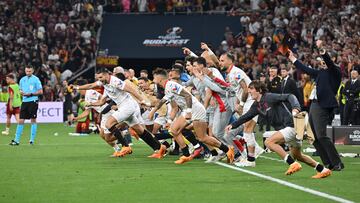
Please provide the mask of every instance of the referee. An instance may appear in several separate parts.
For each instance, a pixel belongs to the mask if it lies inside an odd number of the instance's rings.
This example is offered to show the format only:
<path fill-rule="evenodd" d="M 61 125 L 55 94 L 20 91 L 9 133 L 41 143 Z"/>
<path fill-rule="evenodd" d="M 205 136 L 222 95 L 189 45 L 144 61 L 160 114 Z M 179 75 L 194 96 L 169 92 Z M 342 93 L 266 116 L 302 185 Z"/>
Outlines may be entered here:
<path fill-rule="evenodd" d="M 30 144 L 34 144 L 35 136 L 36 138 L 37 125 L 36 120 L 37 116 L 38 104 L 39 97 L 38 96 L 43 94 L 42 86 L 39 78 L 34 75 L 33 76 L 34 68 L 28 65 L 25 69 L 26 76 L 22 77 L 19 84 L 20 86 L 20 92 L 23 97 L 20 112 L 20 118 L 16 130 L 15 139 L 11 141 L 10 145 L 14 146 L 19 145 L 21 136 L 23 131 L 25 119 L 31 119 L 31 129 Z"/>

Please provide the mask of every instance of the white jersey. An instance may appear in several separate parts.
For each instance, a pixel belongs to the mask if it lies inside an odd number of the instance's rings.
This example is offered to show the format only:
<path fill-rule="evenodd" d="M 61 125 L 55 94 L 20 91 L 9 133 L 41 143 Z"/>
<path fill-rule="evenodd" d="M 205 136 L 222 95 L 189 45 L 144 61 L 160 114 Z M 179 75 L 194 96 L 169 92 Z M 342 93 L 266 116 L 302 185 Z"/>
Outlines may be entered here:
<path fill-rule="evenodd" d="M 182 90 L 187 91 L 183 86 L 176 82 L 172 81 L 168 81 L 165 86 L 165 94 L 164 99 L 168 101 L 175 101 L 181 110 L 187 109 L 185 97 L 181 96 L 180 95 L 180 94 Z M 200 104 L 201 105 L 199 101 L 192 95 L 192 105 L 194 106 L 198 104 Z"/>
<path fill-rule="evenodd" d="M 85 102 L 87 103 L 91 103 L 95 102 L 99 100 L 100 97 L 101 99 L 102 94 L 100 94 L 100 93 L 96 91 L 91 89 L 92 90 L 86 90 L 85 97 Z M 86 107 L 88 110 L 89 108 L 93 109 L 99 113 L 101 113 L 103 110 L 107 105 L 108 104 L 105 104 L 101 106 L 96 106 Z"/>
<path fill-rule="evenodd" d="M 247 86 L 251 83 L 251 80 L 244 71 L 239 68 L 235 66 L 233 66 L 227 76 L 227 80 L 231 85 L 231 86 L 237 93 L 241 88 L 240 83 L 241 79 L 242 81 L 243 79 Z"/>
<path fill-rule="evenodd" d="M 244 71 L 239 68 L 235 66 L 233 66 L 227 76 L 227 81 L 231 84 L 231 88 L 235 91 L 237 97 L 240 99 L 243 91 L 240 85 L 240 81 L 244 81 L 247 87 L 251 82 L 251 80 Z M 249 93 L 247 100 L 251 100 L 251 97 Z"/>
<path fill-rule="evenodd" d="M 220 72 L 217 68 L 209 68 L 213 75 L 215 77 L 224 81 L 225 81 L 222 74 Z"/>
<path fill-rule="evenodd" d="M 104 88 L 104 93 L 103 97 L 108 97 L 114 101 L 117 105 L 118 106 L 124 102 L 133 100 L 130 94 L 130 93 L 127 92 L 123 90 L 125 85 L 125 81 L 121 80 L 118 78 L 114 76 L 110 76 L 110 82 L 107 84 L 103 84 L 102 82 L 98 81 L 97 80 L 97 85 L 105 87 Z"/>

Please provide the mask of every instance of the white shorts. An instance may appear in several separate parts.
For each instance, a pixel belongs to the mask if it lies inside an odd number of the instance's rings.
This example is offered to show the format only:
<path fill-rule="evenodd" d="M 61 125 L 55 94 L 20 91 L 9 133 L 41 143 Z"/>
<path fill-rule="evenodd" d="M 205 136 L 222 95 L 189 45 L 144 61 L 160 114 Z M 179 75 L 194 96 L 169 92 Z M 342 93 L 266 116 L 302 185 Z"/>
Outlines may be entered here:
<path fill-rule="evenodd" d="M 146 110 L 142 115 L 143 120 L 145 125 L 153 125 L 153 121 L 148 118 L 149 114 L 150 114 L 150 110 Z"/>
<path fill-rule="evenodd" d="M 156 117 L 156 120 L 155 118 L 154 123 L 158 124 L 162 126 L 164 126 L 167 122 L 167 118 L 163 116 L 164 117 Z"/>
<path fill-rule="evenodd" d="M 206 111 L 205 107 L 200 103 L 196 103 L 196 104 L 192 106 L 192 116 L 191 120 L 194 121 L 198 121 L 207 122 Z M 184 112 L 182 112 L 182 114 L 185 118 L 186 113 Z"/>
<path fill-rule="evenodd" d="M 106 128 L 106 122 L 111 115 L 115 112 L 114 110 L 110 110 L 108 113 L 104 114 L 102 114 L 101 123 L 100 121 L 100 126 L 104 131 L 104 133 L 108 134 L 112 133 Z"/>
<path fill-rule="evenodd" d="M 243 108 L 243 112 L 242 116 L 243 115 L 249 111 L 251 107 L 255 100 L 251 99 L 248 99 L 244 104 Z M 257 123 L 258 119 L 258 116 L 256 116 L 253 118 L 251 119 Z"/>
<path fill-rule="evenodd" d="M 117 121 L 119 123 L 120 123 L 124 122 L 131 127 L 138 124 L 143 124 L 143 119 L 142 119 L 139 105 L 133 100 L 128 101 L 130 102 L 123 103 L 119 106 L 117 111 L 110 116 L 114 117 Z"/>
<path fill-rule="evenodd" d="M 297 139 L 296 136 L 296 132 L 294 128 L 290 127 L 286 127 L 286 128 L 279 130 L 279 131 L 283 136 L 286 143 L 291 147 L 297 148 L 301 148 L 302 144 L 302 141 Z M 264 137 L 270 137 L 278 131 L 269 131 L 264 133 Z"/>

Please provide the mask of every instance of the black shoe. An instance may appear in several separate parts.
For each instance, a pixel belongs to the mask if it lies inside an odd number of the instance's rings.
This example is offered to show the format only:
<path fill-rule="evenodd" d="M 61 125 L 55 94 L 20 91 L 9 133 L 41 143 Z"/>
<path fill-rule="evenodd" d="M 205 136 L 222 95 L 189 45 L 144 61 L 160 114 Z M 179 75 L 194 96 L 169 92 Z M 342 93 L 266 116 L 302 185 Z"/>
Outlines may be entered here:
<path fill-rule="evenodd" d="M 34 142 L 32 141 L 29 142 L 30 145 L 34 145 Z"/>
<path fill-rule="evenodd" d="M 9 145 L 14 146 L 18 146 L 19 144 L 19 143 L 13 140 L 12 139 L 10 144 L 9 142 Z"/>
<path fill-rule="evenodd" d="M 330 169 L 333 171 L 340 171 L 344 169 L 344 164 L 341 162 Z"/>

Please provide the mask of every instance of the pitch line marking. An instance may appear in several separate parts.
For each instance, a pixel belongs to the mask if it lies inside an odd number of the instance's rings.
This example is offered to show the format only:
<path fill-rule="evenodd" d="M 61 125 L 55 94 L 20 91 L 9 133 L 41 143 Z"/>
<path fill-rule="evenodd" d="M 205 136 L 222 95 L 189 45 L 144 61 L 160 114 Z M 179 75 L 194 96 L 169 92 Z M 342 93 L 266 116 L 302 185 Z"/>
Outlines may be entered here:
<path fill-rule="evenodd" d="M 283 160 L 275 158 L 264 156 L 262 155 L 258 157 L 260 157 L 266 159 L 275 161 L 280 162 L 285 162 Z"/>
<path fill-rule="evenodd" d="M 318 191 L 308 188 L 291 183 L 280 179 L 274 178 L 270 176 L 265 175 L 255 172 L 241 168 L 236 167 L 231 165 L 220 162 L 215 162 L 215 164 L 232 169 L 248 174 L 264 179 L 283 185 L 294 189 L 298 190 L 315 195 L 317 196 L 326 198 L 337 202 L 344 203 L 355 203 L 352 201 L 348 200 L 335 196 L 322 192 Z"/>

